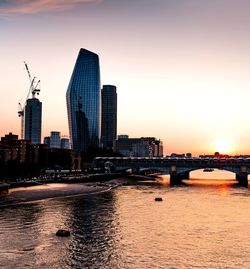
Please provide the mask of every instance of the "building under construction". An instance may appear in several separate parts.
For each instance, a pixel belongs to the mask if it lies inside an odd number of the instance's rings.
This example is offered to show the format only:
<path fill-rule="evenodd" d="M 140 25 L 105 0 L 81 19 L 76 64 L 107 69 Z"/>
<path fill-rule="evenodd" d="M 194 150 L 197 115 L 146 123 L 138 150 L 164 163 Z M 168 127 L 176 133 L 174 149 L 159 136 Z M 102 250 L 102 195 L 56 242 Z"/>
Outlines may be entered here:
<path fill-rule="evenodd" d="M 21 138 L 26 140 L 31 141 L 32 144 L 40 144 L 41 142 L 41 137 L 42 115 L 42 104 L 37 97 L 37 95 L 39 95 L 40 90 L 39 85 L 40 87 L 40 81 L 36 77 L 32 77 L 28 68 L 27 64 L 25 62 L 25 67 L 27 71 L 30 81 L 30 85 L 27 97 L 23 106 L 23 108 L 19 102 L 19 109 L 18 114 L 20 118 L 21 116 Z"/>
<path fill-rule="evenodd" d="M 31 98 L 27 100 L 25 108 L 25 130 L 24 136 L 25 140 L 29 140 L 33 144 L 40 144 L 41 142 L 41 132 L 42 112 L 42 103 L 36 98 Z"/>

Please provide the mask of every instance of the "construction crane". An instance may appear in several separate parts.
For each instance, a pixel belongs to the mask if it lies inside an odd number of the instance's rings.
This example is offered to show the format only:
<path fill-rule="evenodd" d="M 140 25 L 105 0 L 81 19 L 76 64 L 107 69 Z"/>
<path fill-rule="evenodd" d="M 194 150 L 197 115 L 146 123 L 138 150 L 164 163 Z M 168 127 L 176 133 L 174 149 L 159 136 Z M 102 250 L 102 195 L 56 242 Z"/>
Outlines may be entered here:
<path fill-rule="evenodd" d="M 21 117 L 21 139 L 24 139 L 24 124 L 25 108 L 27 100 L 31 97 L 29 96 L 32 95 L 32 98 L 36 98 L 36 95 L 39 95 L 40 91 L 40 80 L 38 80 L 34 75 L 33 79 L 29 70 L 28 66 L 26 62 L 24 62 L 25 68 L 28 74 L 28 75 L 30 82 L 30 86 L 25 100 L 23 106 L 20 101 L 18 104 L 18 116 Z"/>
<path fill-rule="evenodd" d="M 18 106 L 18 116 L 21 117 L 21 139 L 24 139 L 24 109 L 19 101 Z"/>
<path fill-rule="evenodd" d="M 26 70 L 28 74 L 30 81 L 30 86 L 27 96 L 26 101 L 29 97 L 31 93 L 32 94 L 32 98 L 35 98 L 36 94 L 39 95 L 40 89 L 37 87 L 40 86 L 40 80 L 36 80 L 38 79 L 34 76 L 32 79 L 32 77 L 27 64 L 28 63 L 24 62 Z"/>

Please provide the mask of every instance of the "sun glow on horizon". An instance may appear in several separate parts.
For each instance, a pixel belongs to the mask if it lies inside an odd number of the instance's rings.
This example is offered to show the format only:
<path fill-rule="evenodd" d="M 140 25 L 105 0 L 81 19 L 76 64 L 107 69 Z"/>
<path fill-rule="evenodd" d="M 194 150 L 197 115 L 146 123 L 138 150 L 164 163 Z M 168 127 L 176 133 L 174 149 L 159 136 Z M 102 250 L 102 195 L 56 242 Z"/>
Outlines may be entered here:
<path fill-rule="evenodd" d="M 228 154 L 232 152 L 233 151 L 233 147 L 231 141 L 225 138 L 219 138 L 221 139 L 217 139 L 214 143 L 213 149 L 214 148 L 216 152 L 218 152 L 222 154 Z"/>

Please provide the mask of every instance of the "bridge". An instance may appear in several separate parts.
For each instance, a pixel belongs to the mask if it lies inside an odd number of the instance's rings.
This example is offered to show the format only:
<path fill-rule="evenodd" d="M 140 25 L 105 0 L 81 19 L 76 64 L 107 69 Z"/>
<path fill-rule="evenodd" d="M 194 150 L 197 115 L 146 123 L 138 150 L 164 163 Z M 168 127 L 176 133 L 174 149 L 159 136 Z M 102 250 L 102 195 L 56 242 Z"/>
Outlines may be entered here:
<path fill-rule="evenodd" d="M 139 172 L 146 169 L 150 169 L 158 171 L 163 174 L 170 174 L 170 183 L 174 184 L 178 184 L 184 179 L 189 179 L 191 171 L 208 168 L 219 169 L 228 171 L 232 172 L 236 174 L 236 180 L 242 185 L 246 186 L 248 183 L 248 174 L 250 174 L 250 158 L 187 158 L 155 157 L 151 158 L 145 157 L 96 157 L 93 162 L 93 166 L 98 168 L 102 168 L 109 172 L 114 171 L 118 171 L 128 169 L 132 169 L 133 172 Z"/>

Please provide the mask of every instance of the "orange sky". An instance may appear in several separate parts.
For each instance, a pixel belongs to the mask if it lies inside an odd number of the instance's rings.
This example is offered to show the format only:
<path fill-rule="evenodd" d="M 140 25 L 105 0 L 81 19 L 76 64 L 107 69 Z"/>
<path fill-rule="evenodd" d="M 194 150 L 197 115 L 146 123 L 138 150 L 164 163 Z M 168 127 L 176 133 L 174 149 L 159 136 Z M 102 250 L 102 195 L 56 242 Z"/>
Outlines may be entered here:
<path fill-rule="evenodd" d="M 21 98 L 27 94 L 29 82 L 23 63 L 24 59 L 28 64 L 32 73 L 40 78 L 42 87 L 40 99 L 43 103 L 43 136 L 48 135 L 50 131 L 57 130 L 64 134 L 68 134 L 65 94 L 78 52 L 81 47 L 94 51 L 100 56 L 101 76 L 102 84 L 113 84 L 117 86 L 118 96 L 118 134 L 129 134 L 131 137 L 154 136 L 163 140 L 166 154 L 173 152 L 192 152 L 194 155 L 213 152 L 223 148 L 233 154 L 250 153 L 250 114 L 248 107 L 250 96 L 250 41 L 249 37 L 250 15 L 250 3 L 245 0 L 217 0 L 213 1 L 197 0 L 144 0 L 124 1 L 120 0 L 58 1 L 26 1 L 8 0 L 3 4 L 0 0 L 0 31 L 1 37 L 0 50 L 1 54 L 0 69 L 0 116 L 0 135 L 2 136 L 10 131 L 20 134 L 20 120 L 17 116 L 17 105 Z"/>

